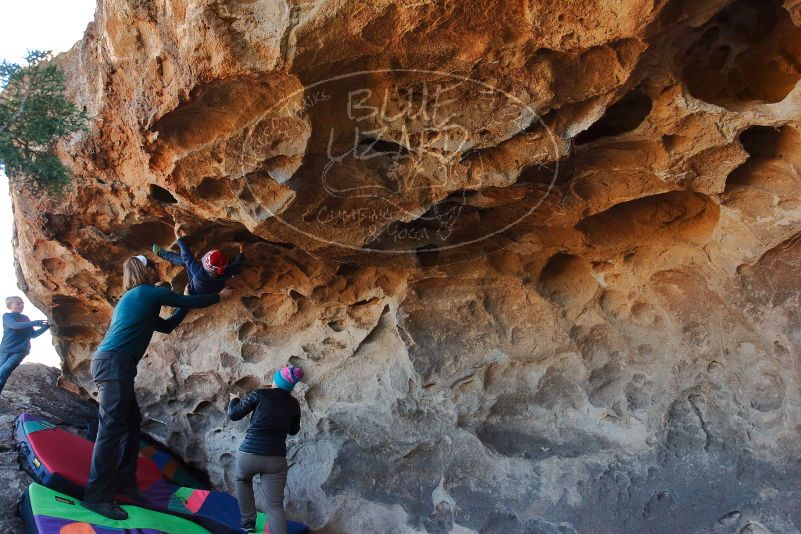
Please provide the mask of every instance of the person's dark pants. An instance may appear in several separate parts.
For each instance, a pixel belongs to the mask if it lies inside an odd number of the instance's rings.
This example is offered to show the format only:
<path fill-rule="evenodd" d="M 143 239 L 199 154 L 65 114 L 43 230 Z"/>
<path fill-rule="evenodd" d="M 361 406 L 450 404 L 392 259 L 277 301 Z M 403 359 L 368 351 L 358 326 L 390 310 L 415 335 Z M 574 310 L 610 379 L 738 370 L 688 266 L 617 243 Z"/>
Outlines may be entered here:
<path fill-rule="evenodd" d="M 11 374 L 20 364 L 27 354 L 25 353 L 0 353 L 0 393 L 4 388 L 6 383 Z"/>
<path fill-rule="evenodd" d="M 180 266 L 185 266 L 185 263 L 181 255 L 162 248 L 159 251 L 157 255 L 161 258 L 167 261 L 173 265 Z M 189 291 L 189 295 L 194 294 L 194 289 L 193 291 L 191 276 L 188 281 Z M 187 269 L 187 273 L 189 276 L 189 272 Z"/>
<path fill-rule="evenodd" d="M 135 362 L 125 361 L 127 354 L 119 361 L 108 359 L 93 360 L 92 369 L 98 389 L 99 415 L 99 425 L 92 456 L 90 476 L 85 491 L 84 500 L 90 502 L 108 502 L 113 500 L 116 493 L 137 488 L 136 481 L 136 471 L 139 446 L 141 415 L 134 391 Z M 133 373 L 128 372 L 132 362 Z M 98 353 L 116 355 L 121 353 Z M 120 377 L 110 378 L 113 374 Z M 98 378 L 109 378 L 102 381 Z"/>
<path fill-rule="evenodd" d="M 170 251 L 166 249 L 162 248 L 157 255 L 161 258 L 167 261 L 173 265 L 180 266 L 184 266 L 184 262 L 180 254 Z"/>

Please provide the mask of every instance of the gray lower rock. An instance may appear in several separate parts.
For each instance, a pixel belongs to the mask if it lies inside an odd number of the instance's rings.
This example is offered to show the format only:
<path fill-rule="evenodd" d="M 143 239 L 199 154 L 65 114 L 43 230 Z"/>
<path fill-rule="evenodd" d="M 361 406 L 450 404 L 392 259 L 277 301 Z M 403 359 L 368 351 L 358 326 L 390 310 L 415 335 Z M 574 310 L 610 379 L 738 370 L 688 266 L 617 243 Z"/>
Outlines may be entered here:
<path fill-rule="evenodd" d="M 14 423 L 19 414 L 26 412 L 36 415 L 53 422 L 69 431 L 84 435 L 96 418 L 97 410 L 95 403 L 86 401 L 56 385 L 60 373 L 59 369 L 39 364 L 22 364 L 13 372 L 0 396 L 0 534 L 18 534 L 24 531 L 23 523 L 17 516 L 17 506 L 18 500 L 32 480 L 20 467 L 14 436 Z"/>

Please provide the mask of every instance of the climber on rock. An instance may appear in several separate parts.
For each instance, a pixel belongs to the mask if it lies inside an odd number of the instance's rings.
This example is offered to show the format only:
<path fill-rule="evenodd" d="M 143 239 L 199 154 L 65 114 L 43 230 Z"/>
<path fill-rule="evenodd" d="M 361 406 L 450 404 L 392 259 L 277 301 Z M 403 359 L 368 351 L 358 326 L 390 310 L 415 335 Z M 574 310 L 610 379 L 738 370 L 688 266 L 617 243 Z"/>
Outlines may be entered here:
<path fill-rule="evenodd" d="M 287 523 L 283 503 L 288 468 L 286 458 L 286 436 L 299 433 L 301 413 L 299 403 L 291 394 L 292 389 L 303 377 L 303 369 L 295 366 L 285 366 L 274 373 L 272 387 L 251 391 L 241 401 L 235 394 L 231 394 L 227 410 L 228 417 L 235 422 L 252 412 L 247 434 L 239 449 L 236 470 L 236 494 L 240 509 L 242 528 L 248 532 L 255 532 L 256 509 L 252 483 L 255 475 L 259 475 L 267 506 L 269 530 L 270 534 L 287 534 Z"/>
<path fill-rule="evenodd" d="M 21 297 L 12 296 L 5 299 L 6 306 L 9 311 L 3 315 L 3 336 L 0 342 L 0 393 L 1 393 L 11 373 L 15 370 L 30 351 L 31 347 L 30 340 L 39 336 L 49 329 L 50 325 L 46 321 L 40 320 L 31 321 L 27 316 L 22 314 L 24 303 Z"/>
<path fill-rule="evenodd" d="M 99 427 L 92 455 L 90 476 L 85 490 L 83 506 L 114 520 L 127 519 L 127 513 L 113 501 L 115 495 L 121 495 L 135 502 L 142 502 L 143 498 L 136 485 L 136 473 L 141 416 L 134 392 L 134 382 L 138 363 L 144 355 L 154 332 L 171 333 L 186 316 L 187 308 L 205 308 L 230 297 L 233 290 L 224 287 L 217 295 L 180 295 L 164 287 L 157 287 L 158 275 L 154 265 L 144 256 L 134 256 L 123 263 L 123 288 L 125 292 L 115 307 L 107 333 L 92 358 L 91 371 L 98 390 L 99 414 Z M 159 317 L 162 305 L 178 308 L 167 320 Z"/>
<path fill-rule="evenodd" d="M 203 255 L 199 263 L 180 235 L 180 226 L 176 224 L 176 236 L 178 236 L 176 243 L 180 250 L 180 254 L 169 251 L 157 244 L 153 244 L 152 249 L 157 256 L 175 265 L 184 266 L 187 272 L 189 283 L 189 292 L 193 295 L 202 295 L 218 293 L 224 287 L 227 280 L 239 274 L 245 259 L 244 252 L 244 245 L 240 242 L 239 253 L 230 264 L 227 260 L 226 255 L 220 250 L 210 250 Z"/>

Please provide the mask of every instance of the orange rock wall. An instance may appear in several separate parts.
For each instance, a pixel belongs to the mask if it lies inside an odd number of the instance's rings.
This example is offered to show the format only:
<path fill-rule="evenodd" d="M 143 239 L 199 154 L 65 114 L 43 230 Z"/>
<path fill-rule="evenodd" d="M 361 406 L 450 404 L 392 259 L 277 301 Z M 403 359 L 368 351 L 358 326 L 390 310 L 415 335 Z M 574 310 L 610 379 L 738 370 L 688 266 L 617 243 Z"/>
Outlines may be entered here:
<path fill-rule="evenodd" d="M 71 96 L 93 116 L 91 130 L 61 144 L 59 153 L 75 174 L 74 189 L 63 198 L 39 198 L 14 190 L 20 282 L 34 303 L 51 312 L 65 383 L 92 394 L 89 362 L 121 291 L 120 265 L 125 258 L 174 241 L 173 226 L 180 223 L 196 252 L 247 242 L 249 266 L 232 284 L 237 297 L 214 308 L 193 312 L 171 336 L 156 336 L 137 378 L 146 429 L 210 471 L 215 484 L 231 489 L 235 451 L 245 426 L 223 416 L 228 392 L 255 388 L 286 360 L 306 367 L 308 380 L 296 390 L 305 411 L 301 434 L 292 440 L 288 510 L 322 532 L 792 532 L 798 531 L 801 319 L 798 308 L 801 219 L 801 88 L 801 14 L 795 1 L 492 1 L 102 0 L 83 40 L 60 59 L 68 75 Z M 161 263 L 161 276 L 182 288 L 182 269 Z"/>

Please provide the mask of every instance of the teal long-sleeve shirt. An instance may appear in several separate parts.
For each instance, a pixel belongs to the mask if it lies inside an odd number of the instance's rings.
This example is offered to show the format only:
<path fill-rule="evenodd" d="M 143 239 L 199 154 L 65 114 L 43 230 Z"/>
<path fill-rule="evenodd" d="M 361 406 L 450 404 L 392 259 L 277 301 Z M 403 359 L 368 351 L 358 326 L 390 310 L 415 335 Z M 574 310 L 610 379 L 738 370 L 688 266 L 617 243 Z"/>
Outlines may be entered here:
<path fill-rule="evenodd" d="M 186 315 L 188 308 L 204 308 L 219 302 L 220 298 L 218 294 L 206 295 L 180 295 L 166 288 L 143 284 L 129 290 L 122 297 L 114 310 L 110 326 L 102 342 L 97 348 L 97 352 L 108 351 L 118 351 L 133 356 L 137 362 L 143 357 L 154 332 L 170 333 L 179 325 Z M 161 306 L 169 306 L 179 308 L 167 319 L 159 318 Z"/>

